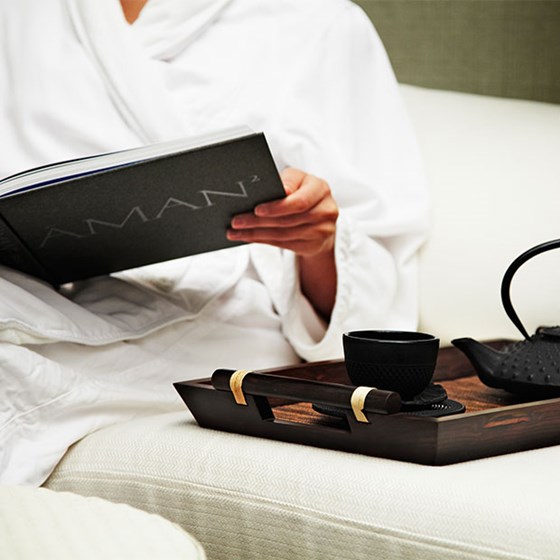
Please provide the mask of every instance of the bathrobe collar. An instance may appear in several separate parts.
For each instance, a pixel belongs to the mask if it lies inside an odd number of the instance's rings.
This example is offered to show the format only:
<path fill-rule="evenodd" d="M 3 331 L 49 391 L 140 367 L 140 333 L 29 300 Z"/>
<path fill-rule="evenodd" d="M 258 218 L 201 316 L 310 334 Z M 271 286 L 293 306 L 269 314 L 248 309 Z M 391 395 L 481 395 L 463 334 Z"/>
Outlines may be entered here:
<path fill-rule="evenodd" d="M 130 127 L 144 143 L 152 143 L 186 136 L 193 133 L 186 117 L 187 112 L 179 108 L 166 87 L 164 61 L 176 55 L 213 23 L 231 0 L 149 0 L 136 22 L 130 26 L 126 21 L 118 0 L 66 0 L 67 5 L 75 32 L 94 62 L 98 67 L 117 108 Z"/>

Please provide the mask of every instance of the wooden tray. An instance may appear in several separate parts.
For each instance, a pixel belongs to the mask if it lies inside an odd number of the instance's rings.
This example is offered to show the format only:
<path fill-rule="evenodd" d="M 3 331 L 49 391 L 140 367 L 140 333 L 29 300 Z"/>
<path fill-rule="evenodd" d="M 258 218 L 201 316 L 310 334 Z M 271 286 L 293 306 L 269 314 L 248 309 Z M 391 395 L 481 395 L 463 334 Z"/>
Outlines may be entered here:
<path fill-rule="evenodd" d="M 231 391 L 215 389 L 210 378 L 176 383 L 175 387 L 199 424 L 204 427 L 271 439 L 430 465 L 443 465 L 553 445 L 560 443 L 560 398 L 532 401 L 483 385 L 462 353 L 451 347 L 440 350 L 434 381 L 444 386 L 450 398 L 465 404 L 466 413 L 438 418 L 415 416 L 404 413 L 390 413 L 390 408 L 380 413 L 366 412 L 368 423 L 358 422 L 348 405 L 346 418 L 337 418 L 315 412 L 310 403 L 338 405 L 355 389 L 350 387 L 343 360 L 316 362 L 289 367 L 254 371 L 259 374 L 271 375 L 262 391 L 251 389 L 256 383 L 242 383 L 247 406 L 237 404 Z M 295 401 L 289 390 L 291 379 L 304 386 Z M 381 391 L 372 407 L 368 405 L 368 410 L 375 410 L 376 401 L 383 408 Z M 499 347 L 504 341 L 495 341 L 489 344 Z M 282 376 L 287 382 L 277 380 L 275 376 Z"/>

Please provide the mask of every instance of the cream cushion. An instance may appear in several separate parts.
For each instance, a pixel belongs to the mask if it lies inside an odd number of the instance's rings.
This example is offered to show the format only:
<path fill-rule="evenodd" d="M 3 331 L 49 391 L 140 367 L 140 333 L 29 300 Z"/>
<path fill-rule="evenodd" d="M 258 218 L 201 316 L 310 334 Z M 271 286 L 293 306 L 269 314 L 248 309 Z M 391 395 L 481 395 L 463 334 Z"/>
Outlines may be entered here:
<path fill-rule="evenodd" d="M 203 543 L 210 560 L 231 559 L 310 560 L 331 558 L 440 560 L 464 559 L 557 559 L 560 546 L 557 517 L 560 500 L 560 485 L 555 484 L 560 446 L 443 467 L 428 467 L 222 433 L 198 428 L 185 408 L 173 413 L 136 420 L 96 432 L 73 447 L 46 483 L 51 488 L 104 497 L 158 513 L 182 525 Z M 434 228 L 420 258 L 421 328 L 438 335 L 444 343 L 457 336 L 488 338 L 519 335 L 502 311 L 498 288 L 506 267 L 516 256 L 533 245 L 560 236 L 556 218 L 560 203 L 560 132 L 560 107 L 541 103 L 492 98 L 402 86 L 403 94 L 418 135 L 434 200 Z M 539 323 L 557 323 L 559 301 L 552 299 L 559 281 L 558 255 L 551 253 L 522 268 L 512 287 L 515 305 L 530 331 Z"/>
<path fill-rule="evenodd" d="M 520 254 L 534 245 L 560 237 L 558 218 L 560 211 L 560 105 L 433 90 L 410 86 L 400 86 L 420 144 L 433 201 L 433 229 L 420 258 L 420 329 L 439 335 L 445 344 L 455 337 L 470 336 L 478 338 L 522 337 L 503 311 L 500 296 L 500 285 L 507 266 Z M 560 251 L 553 251 L 532 260 L 519 270 L 512 284 L 513 303 L 530 334 L 541 324 L 558 325 L 560 314 L 560 298 L 556 296 L 560 278 Z"/>
<path fill-rule="evenodd" d="M 560 485 L 555 484 L 560 456 L 560 446 L 442 467 L 430 467 L 230 434 L 198 427 L 186 410 L 139 419 L 94 433 L 72 448 L 48 481 L 48 487 L 101 496 L 158 513 L 183 526 L 201 541 L 210 559 L 325 560 L 346 558 L 354 560 L 389 559 L 439 560 L 462 559 L 522 559 L 557 560 L 560 543 L 557 514 L 560 501 Z"/>
<path fill-rule="evenodd" d="M 0 487 L 0 558 L 7 560 L 122 560 L 204 560 L 205 554 L 199 543 L 180 528 L 159 516 L 136 510 L 127 505 L 113 503 L 97 498 L 86 498 L 66 492 L 56 492 L 42 488 L 38 489 L 27 487 Z"/>

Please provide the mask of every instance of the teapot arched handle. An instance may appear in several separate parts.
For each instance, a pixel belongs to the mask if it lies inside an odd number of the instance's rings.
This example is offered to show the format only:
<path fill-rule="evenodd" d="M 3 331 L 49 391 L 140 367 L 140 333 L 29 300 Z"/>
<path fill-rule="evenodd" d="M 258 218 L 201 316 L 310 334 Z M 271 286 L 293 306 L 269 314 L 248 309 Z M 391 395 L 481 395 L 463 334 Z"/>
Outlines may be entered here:
<path fill-rule="evenodd" d="M 530 337 L 513 307 L 510 295 L 510 287 L 513 276 L 522 265 L 532 258 L 544 252 L 551 250 L 560 248 L 560 239 L 556 239 L 538 245 L 528 250 L 515 259 L 510 265 L 506 271 L 503 278 L 501 288 L 501 297 L 504 308 L 507 314 L 510 319 L 525 338 L 529 339 Z"/>

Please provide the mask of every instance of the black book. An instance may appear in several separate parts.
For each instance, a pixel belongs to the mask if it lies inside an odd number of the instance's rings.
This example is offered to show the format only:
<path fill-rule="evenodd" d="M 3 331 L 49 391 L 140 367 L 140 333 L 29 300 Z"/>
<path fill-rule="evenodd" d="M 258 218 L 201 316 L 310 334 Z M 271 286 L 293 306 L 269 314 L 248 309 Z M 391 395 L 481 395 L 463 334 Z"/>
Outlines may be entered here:
<path fill-rule="evenodd" d="M 38 277 L 56 285 L 177 258 L 239 245 L 225 237 L 233 215 L 251 211 L 256 205 L 286 196 L 264 135 L 243 127 L 203 136 L 57 163 L 26 171 L 0 181 L 0 263 Z"/>

